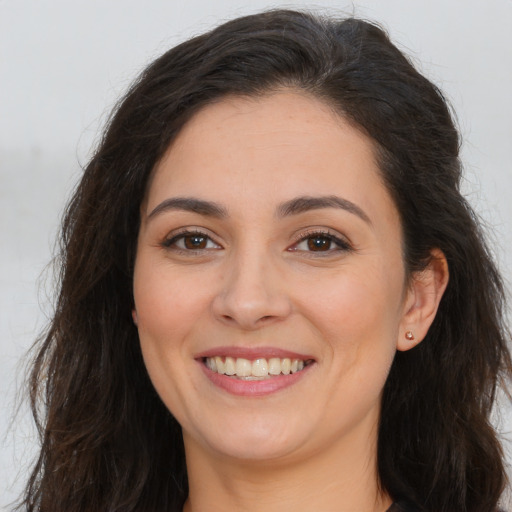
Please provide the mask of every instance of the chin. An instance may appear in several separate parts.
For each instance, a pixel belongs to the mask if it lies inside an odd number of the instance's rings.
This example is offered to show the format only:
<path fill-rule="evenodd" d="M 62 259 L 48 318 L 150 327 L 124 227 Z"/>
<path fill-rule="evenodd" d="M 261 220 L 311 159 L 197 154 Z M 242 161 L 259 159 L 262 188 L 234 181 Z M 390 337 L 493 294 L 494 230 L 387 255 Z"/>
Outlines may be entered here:
<path fill-rule="evenodd" d="M 215 446 L 211 446 L 212 449 L 228 458 L 237 459 L 241 461 L 265 461 L 288 458 L 294 454 L 300 444 L 289 442 L 283 443 L 268 439 L 268 437 L 264 439 L 251 437 L 246 437 L 248 438 L 232 440 L 228 443 L 215 443 Z"/>
<path fill-rule="evenodd" d="M 196 439 L 201 443 L 206 443 L 208 450 L 223 456 L 240 460 L 265 461 L 289 457 L 304 445 L 309 436 L 302 428 L 292 428 L 283 426 L 281 422 L 271 422 L 263 419 L 259 421 L 252 420 L 251 423 L 231 421 L 229 425 L 222 425 L 214 429 L 210 423 L 209 429 L 199 434 Z"/>

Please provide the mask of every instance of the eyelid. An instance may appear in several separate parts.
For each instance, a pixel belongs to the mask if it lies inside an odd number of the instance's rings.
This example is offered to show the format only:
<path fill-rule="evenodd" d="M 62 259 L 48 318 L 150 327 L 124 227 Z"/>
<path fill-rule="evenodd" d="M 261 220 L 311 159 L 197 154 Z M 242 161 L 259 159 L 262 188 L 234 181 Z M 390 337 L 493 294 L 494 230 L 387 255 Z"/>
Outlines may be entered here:
<path fill-rule="evenodd" d="M 324 237 L 330 239 L 339 248 L 326 251 L 302 251 L 313 254 L 316 256 L 325 256 L 338 251 L 353 251 L 354 249 L 353 245 L 347 237 L 339 233 L 328 228 L 310 228 L 306 231 L 301 231 L 293 236 L 294 241 L 288 249 L 289 251 L 298 250 L 292 248 L 303 242 L 309 238 L 318 237 Z"/>
<path fill-rule="evenodd" d="M 222 249 L 222 246 L 208 230 L 192 226 L 187 226 L 172 231 L 165 236 L 160 245 L 165 249 L 173 249 L 178 252 L 189 253 Z M 217 246 L 216 248 L 192 249 L 185 249 L 175 246 L 175 243 L 182 238 L 189 236 L 195 236 L 201 236 L 206 238 Z"/>

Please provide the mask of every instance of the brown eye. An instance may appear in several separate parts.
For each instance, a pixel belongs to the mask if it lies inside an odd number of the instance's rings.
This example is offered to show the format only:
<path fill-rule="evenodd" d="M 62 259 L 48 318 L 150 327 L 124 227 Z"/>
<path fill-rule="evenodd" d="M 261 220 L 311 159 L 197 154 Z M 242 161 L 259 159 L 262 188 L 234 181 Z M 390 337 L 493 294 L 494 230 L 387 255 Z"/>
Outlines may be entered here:
<path fill-rule="evenodd" d="M 330 250 L 332 245 L 332 239 L 328 237 L 324 236 L 316 236 L 307 238 L 307 246 L 310 251 L 314 251 L 318 252 Z"/>
<path fill-rule="evenodd" d="M 307 253 L 316 253 L 319 255 L 333 255 L 334 253 L 347 252 L 352 250 L 351 245 L 345 240 L 333 234 L 327 233 L 320 232 L 316 233 L 311 233 L 306 235 L 299 241 L 288 249 L 291 251 L 299 251 Z"/>
<path fill-rule="evenodd" d="M 207 245 L 208 238 L 204 236 L 200 235 L 187 235 L 183 237 L 183 244 L 186 249 L 196 250 L 205 249 Z"/>
<path fill-rule="evenodd" d="M 183 232 L 167 240 L 162 243 L 163 247 L 171 250 L 175 249 L 183 251 L 198 251 L 216 249 L 221 249 L 221 247 L 216 243 L 206 234 L 199 232 Z"/>

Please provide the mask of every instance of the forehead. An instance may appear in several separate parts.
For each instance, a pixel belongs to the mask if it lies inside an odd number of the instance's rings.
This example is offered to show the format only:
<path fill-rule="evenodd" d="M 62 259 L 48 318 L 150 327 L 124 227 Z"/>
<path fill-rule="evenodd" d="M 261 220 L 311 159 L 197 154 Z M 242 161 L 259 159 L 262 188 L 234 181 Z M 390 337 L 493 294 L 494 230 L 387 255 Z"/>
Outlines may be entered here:
<path fill-rule="evenodd" d="M 392 210 L 394 206 L 382 180 L 376 158 L 373 141 L 322 101 L 304 93 L 286 90 L 258 97 L 227 97 L 202 109 L 184 126 L 155 169 L 148 196 L 149 208 L 170 195 L 192 195 L 209 200 L 212 194 L 223 195 L 222 200 L 254 205 L 266 203 L 270 200 L 283 201 L 299 195 L 327 195 L 336 193 L 367 206 L 370 211 L 379 205 Z M 375 211 L 375 215 L 383 215 L 382 211 Z"/>

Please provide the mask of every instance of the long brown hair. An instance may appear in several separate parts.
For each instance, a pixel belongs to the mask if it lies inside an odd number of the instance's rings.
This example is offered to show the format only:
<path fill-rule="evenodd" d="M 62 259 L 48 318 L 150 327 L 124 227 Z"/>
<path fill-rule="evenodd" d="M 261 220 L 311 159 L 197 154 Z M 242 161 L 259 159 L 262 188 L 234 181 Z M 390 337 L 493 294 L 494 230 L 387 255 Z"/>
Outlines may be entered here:
<path fill-rule="evenodd" d="M 506 482 L 503 457 L 497 435 L 488 421 L 498 385 L 510 377 L 512 365 L 506 342 L 509 337 L 504 320 L 504 290 L 473 211 L 460 193 L 459 136 L 442 93 L 415 69 L 377 25 L 352 18 L 339 21 L 297 11 L 277 10 L 237 19 L 175 47 L 153 62 L 140 76 L 117 107 L 67 209 L 61 235 L 59 294 L 54 316 L 38 343 L 30 384 L 32 406 L 41 437 L 41 449 L 20 507 L 44 512 L 181 510 L 188 491 L 181 428 L 153 390 L 142 360 L 136 328 L 132 322 L 132 275 L 139 224 L 139 209 L 152 169 L 184 124 L 202 107 L 228 94 L 256 96 L 280 87 L 295 87 L 324 100 L 373 139 L 378 151 L 382 176 L 399 210 L 403 227 L 404 259 L 409 273 L 425 267 L 432 247 L 442 249 L 448 260 L 451 278 L 434 323 L 424 341 L 415 349 L 396 355 L 384 391 L 378 443 L 378 462 L 381 485 L 393 498 L 404 500 L 426 512 L 494 512 Z"/>

